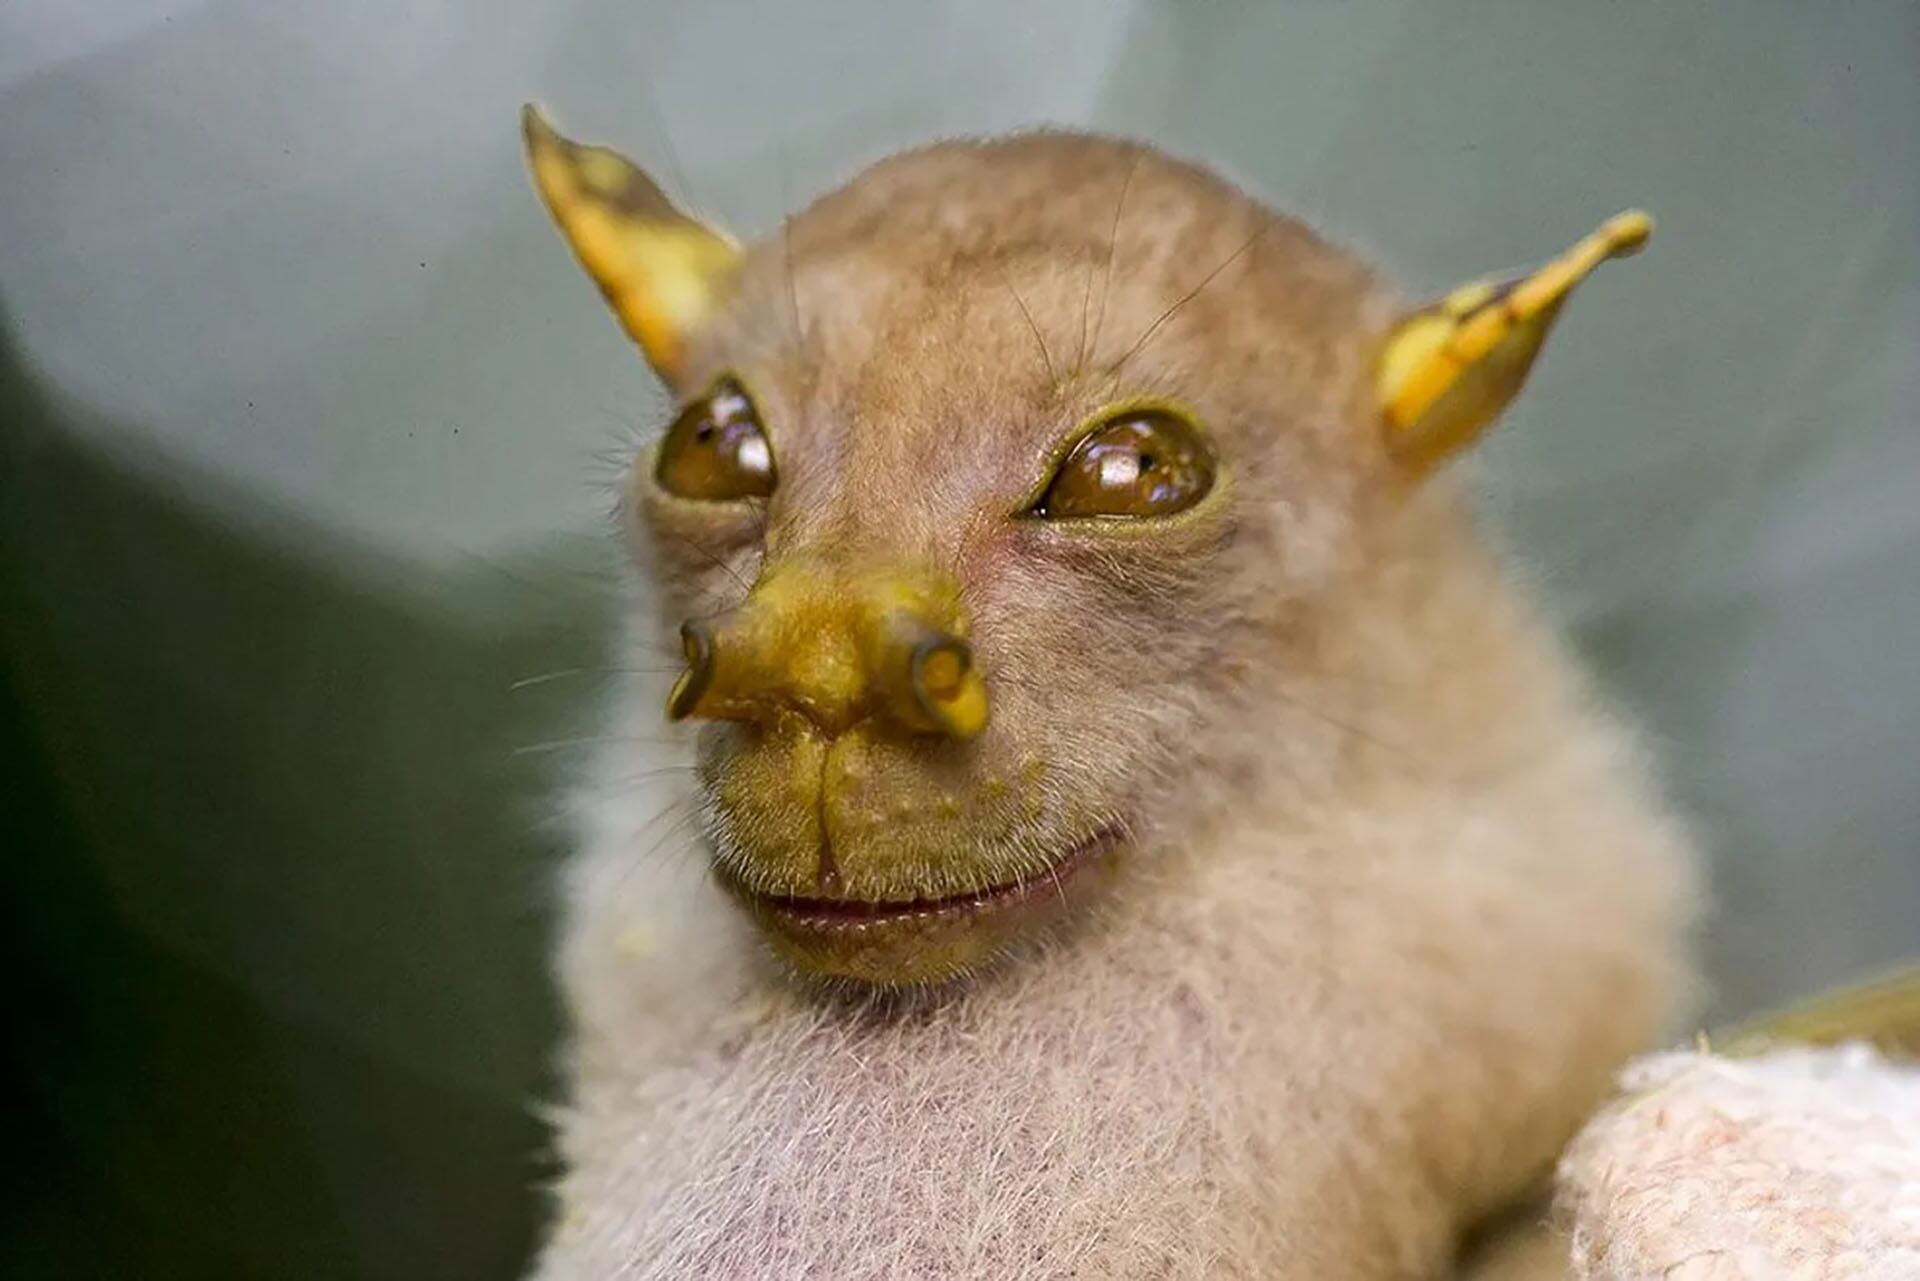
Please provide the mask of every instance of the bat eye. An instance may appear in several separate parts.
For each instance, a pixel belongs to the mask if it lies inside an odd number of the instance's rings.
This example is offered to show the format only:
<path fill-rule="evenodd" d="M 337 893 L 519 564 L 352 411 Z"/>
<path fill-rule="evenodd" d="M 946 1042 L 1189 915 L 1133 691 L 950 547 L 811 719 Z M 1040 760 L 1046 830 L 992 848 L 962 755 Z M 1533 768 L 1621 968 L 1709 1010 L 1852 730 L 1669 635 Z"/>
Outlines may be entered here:
<path fill-rule="evenodd" d="M 654 480 L 669 493 L 688 499 L 718 501 L 767 496 L 773 492 L 777 478 L 772 452 L 753 403 L 735 377 L 722 376 L 707 394 L 685 406 L 672 423 L 659 449 Z"/>
<path fill-rule="evenodd" d="M 1192 506 L 1211 490 L 1216 475 L 1213 455 L 1201 433 L 1184 417 L 1166 409 L 1131 409 L 1108 416 L 1084 434 L 1063 459 L 1031 515 L 1044 518 L 1144 518 L 1170 515 Z"/>

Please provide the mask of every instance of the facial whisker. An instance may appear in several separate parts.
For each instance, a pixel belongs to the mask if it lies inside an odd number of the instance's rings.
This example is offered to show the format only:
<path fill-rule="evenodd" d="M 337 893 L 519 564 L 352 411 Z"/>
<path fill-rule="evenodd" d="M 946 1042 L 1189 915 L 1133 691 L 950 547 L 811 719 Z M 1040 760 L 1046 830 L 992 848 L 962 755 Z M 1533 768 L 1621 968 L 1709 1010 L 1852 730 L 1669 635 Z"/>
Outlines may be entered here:
<path fill-rule="evenodd" d="M 552 740 L 525 745 L 512 749 L 512 756 L 534 755 L 599 745 L 622 744 L 669 747 L 681 745 L 678 740 L 655 737 L 624 735 L 592 735 Z"/>
<path fill-rule="evenodd" d="M 791 332 L 795 353 L 805 359 L 806 353 L 805 331 L 798 300 L 797 275 L 794 264 L 792 241 L 792 217 L 786 217 L 781 224 L 782 254 Z"/>
<path fill-rule="evenodd" d="M 1197 298 L 1217 278 L 1242 257 L 1278 222 L 1278 218 L 1268 217 L 1246 240 L 1184 295 L 1163 311 L 1147 328 L 1135 342 L 1108 370 L 1108 376 L 1116 379 L 1128 362 L 1146 346 L 1173 316 Z"/>
<path fill-rule="evenodd" d="M 769 501 L 763 497 L 752 497 L 747 500 L 750 509 L 755 513 L 757 521 L 756 538 L 763 550 L 763 555 L 769 528 Z"/>
<path fill-rule="evenodd" d="M 1111 295 L 1114 266 L 1117 255 L 1117 239 L 1127 197 L 1134 177 L 1145 155 L 1144 151 L 1136 152 L 1124 178 L 1110 228 L 1107 251 L 1105 257 L 1104 278 L 1099 307 L 1085 355 L 1090 358 L 1099 348 L 1099 340 Z"/>
<path fill-rule="evenodd" d="M 1399 757 L 1409 763 L 1425 765 L 1430 763 L 1408 746 L 1382 737 L 1301 697 L 1280 683 L 1267 686 L 1268 691 L 1287 705 L 1335 729 L 1345 733 L 1377 749 Z"/>
<path fill-rule="evenodd" d="M 683 794 L 657 810 L 633 830 L 632 839 L 638 839 L 649 830 L 655 830 L 654 838 L 643 851 L 631 859 L 615 878 L 614 889 L 624 889 L 643 866 L 654 862 L 669 842 L 684 834 L 690 826 L 698 822 L 698 814 L 690 794 Z"/>
<path fill-rule="evenodd" d="M 1002 265 L 996 264 L 1001 279 L 1021 313 L 1038 347 L 1044 363 L 1049 386 L 1057 386 L 1058 379 L 1048 345 L 1027 304 Z"/>
<path fill-rule="evenodd" d="M 657 782 L 679 782 L 697 775 L 698 766 L 688 763 L 679 763 L 660 766 L 602 781 L 592 790 L 605 795 L 622 795 L 638 792 L 645 784 Z"/>
<path fill-rule="evenodd" d="M 1094 264 L 1090 259 L 1082 299 L 1080 331 L 1074 371 L 1076 376 L 1083 371 L 1092 349 L 1089 345 L 1089 313 L 1092 291 Z M 1123 178 L 1116 202 L 1104 264 L 1109 273 L 1117 240 L 1117 233 L 1127 194 L 1144 153 L 1136 152 Z M 1103 295 L 1102 312 L 1105 308 L 1105 299 Z"/>
<path fill-rule="evenodd" d="M 792 350 L 803 362 L 807 357 L 806 333 L 798 299 L 797 275 L 793 249 L 793 216 L 789 214 L 782 218 L 780 225 L 781 255 Z M 791 173 L 786 139 L 781 138 L 776 141 L 782 209 L 793 209 Z"/>
<path fill-rule="evenodd" d="M 721 571 L 727 574 L 743 593 L 751 592 L 751 585 L 721 556 L 683 532 L 677 531 L 666 531 L 677 541 L 688 547 Z"/>
<path fill-rule="evenodd" d="M 507 686 L 509 693 L 545 685 L 557 681 L 597 675 L 664 675 L 678 672 L 680 667 L 577 666 L 540 673 L 517 679 Z"/>

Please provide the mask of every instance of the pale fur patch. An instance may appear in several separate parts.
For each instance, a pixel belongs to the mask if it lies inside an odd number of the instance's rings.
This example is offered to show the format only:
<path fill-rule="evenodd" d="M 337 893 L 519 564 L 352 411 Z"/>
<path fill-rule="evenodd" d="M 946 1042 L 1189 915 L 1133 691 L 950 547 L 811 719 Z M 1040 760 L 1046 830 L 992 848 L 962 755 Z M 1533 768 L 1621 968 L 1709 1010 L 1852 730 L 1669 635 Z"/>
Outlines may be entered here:
<path fill-rule="evenodd" d="M 1384 1277 L 1432 1274 L 1464 1223 L 1518 1190 L 1605 1090 L 1611 1065 L 1659 1023 L 1681 967 L 1674 944 L 1690 898 L 1688 858 L 1641 797 L 1612 727 L 1550 697 L 1560 738 L 1493 778 L 1372 776 L 1362 791 L 1245 813 L 1142 850 L 1121 895 L 1073 934 L 962 995 L 890 1008 L 810 997 L 762 961 L 739 918 L 704 879 L 691 835 L 667 857 L 638 858 L 653 801 L 590 806 L 596 839 L 573 867 L 563 977 L 577 1020 L 575 1094 L 564 1116 L 561 1209 L 539 1275 L 552 1281 L 635 1277 Z"/>
<path fill-rule="evenodd" d="M 1920 1071 L 1890 1064 L 1865 1045 L 1831 1049 L 1788 1049 L 1743 1062 L 1694 1053 L 1658 1055 L 1638 1062 L 1623 1076 L 1628 1098 L 1594 1121 L 1560 1163 L 1561 1209 L 1571 1224 L 1576 1276 L 1584 1281 L 1661 1277 L 1682 1281 L 1764 1281 L 1806 1278 L 1822 1281 L 1907 1281 L 1920 1276 Z"/>

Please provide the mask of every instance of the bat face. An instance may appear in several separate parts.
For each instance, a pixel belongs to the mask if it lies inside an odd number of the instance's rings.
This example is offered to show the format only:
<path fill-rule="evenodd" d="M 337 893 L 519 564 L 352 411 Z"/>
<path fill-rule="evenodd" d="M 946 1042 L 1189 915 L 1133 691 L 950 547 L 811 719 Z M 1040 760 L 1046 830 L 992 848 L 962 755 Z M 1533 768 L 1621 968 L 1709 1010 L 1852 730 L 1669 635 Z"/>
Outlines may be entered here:
<path fill-rule="evenodd" d="M 1310 595 L 1338 558 L 1352 490 L 1382 454 L 1360 417 L 1383 320 L 1364 273 L 1306 234 L 1206 176 L 1134 146 L 1075 138 L 1034 138 L 917 152 L 874 169 L 747 254 L 713 325 L 687 349 L 684 411 L 633 473 L 632 500 L 674 624 L 697 618 L 676 710 L 710 719 L 699 746 L 717 872 L 786 956 L 807 970 L 885 984 L 937 982 L 985 963 L 1067 911 L 1183 806 L 1210 731 L 1246 715 L 1247 678 L 1287 601 Z M 976 685 L 945 709 L 936 696 L 963 670 Z"/>
<path fill-rule="evenodd" d="M 1206 172 L 1134 143 L 1065 133 L 938 145 L 881 162 L 745 251 L 691 221 L 615 153 L 567 142 L 528 114 L 535 181 L 583 264 L 679 399 L 681 409 L 634 466 L 626 507 L 687 662 L 667 713 L 700 721 L 698 763 L 714 871 L 782 956 L 806 973 L 886 986 L 934 984 L 969 973 L 1084 913 L 1078 905 L 1223 803 L 1220 784 L 1286 737 L 1315 675 L 1295 643 L 1338 590 L 1371 522 L 1406 491 L 1410 470 L 1388 426 L 1419 442 L 1461 443 L 1516 389 L 1563 294 L 1589 268 L 1560 266 L 1558 292 L 1475 286 L 1458 308 L 1404 314 L 1357 261 Z"/>

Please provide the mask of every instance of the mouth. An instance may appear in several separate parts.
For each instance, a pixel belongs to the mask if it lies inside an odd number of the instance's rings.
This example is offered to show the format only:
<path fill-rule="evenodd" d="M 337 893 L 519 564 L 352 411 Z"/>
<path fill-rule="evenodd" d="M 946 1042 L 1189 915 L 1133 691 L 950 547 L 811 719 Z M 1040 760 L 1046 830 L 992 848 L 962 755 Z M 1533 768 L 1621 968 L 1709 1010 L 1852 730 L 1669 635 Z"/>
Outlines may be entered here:
<path fill-rule="evenodd" d="M 715 869 L 722 884 L 749 912 L 779 954 L 805 972 L 884 986 L 921 986 L 963 976 L 991 961 L 1025 932 L 1066 909 L 1120 840 L 1118 828 L 1108 827 L 1077 844 L 1045 866 L 1005 881 L 960 894 L 880 900 L 764 894 L 748 887 L 723 866 Z"/>

